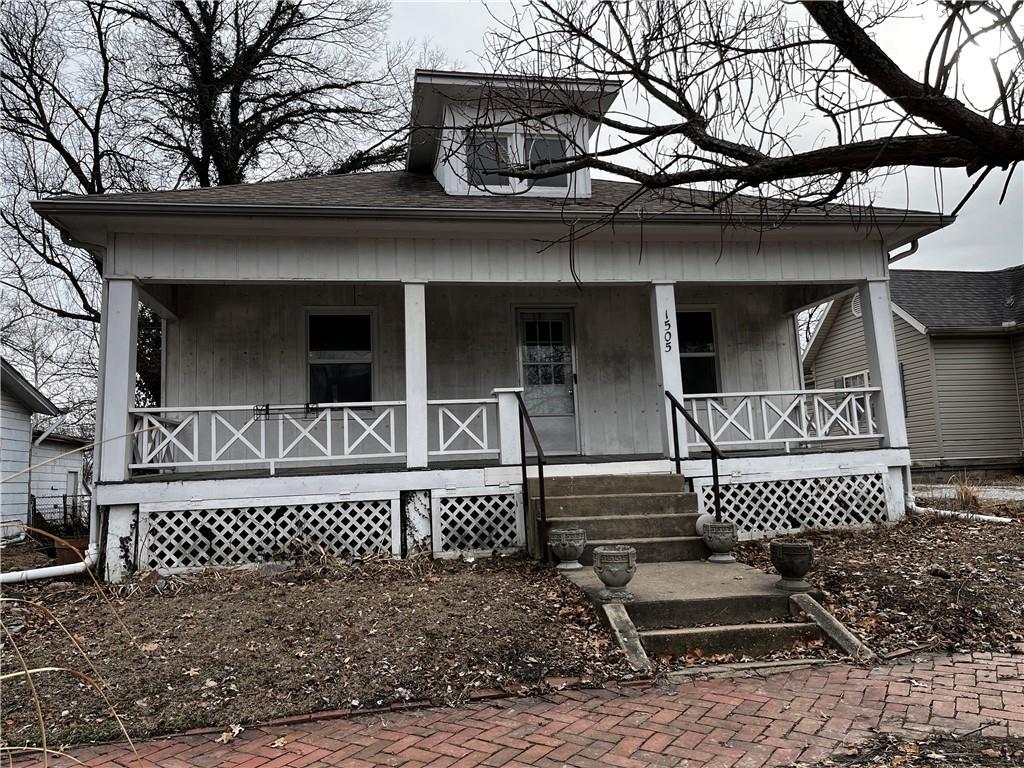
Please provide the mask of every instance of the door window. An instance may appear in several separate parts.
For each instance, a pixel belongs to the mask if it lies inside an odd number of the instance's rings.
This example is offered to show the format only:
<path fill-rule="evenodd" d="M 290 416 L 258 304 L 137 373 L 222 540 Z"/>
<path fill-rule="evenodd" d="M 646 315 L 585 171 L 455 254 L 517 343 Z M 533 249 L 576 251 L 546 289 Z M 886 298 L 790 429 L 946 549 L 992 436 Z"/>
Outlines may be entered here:
<path fill-rule="evenodd" d="M 334 403 L 367 402 L 372 400 L 372 319 L 369 313 L 336 313 L 332 314 L 309 314 L 308 322 L 309 403 Z"/>
<path fill-rule="evenodd" d="M 568 314 L 563 312 L 522 312 L 521 317 L 521 332 L 524 398 L 531 415 L 569 415 L 574 413 L 573 392 L 574 381 L 569 321 Z"/>
<path fill-rule="evenodd" d="M 677 313 L 677 326 L 679 330 L 679 345 L 683 392 L 688 394 L 718 393 L 717 350 L 714 326 L 714 317 L 712 311 L 688 311 Z"/>

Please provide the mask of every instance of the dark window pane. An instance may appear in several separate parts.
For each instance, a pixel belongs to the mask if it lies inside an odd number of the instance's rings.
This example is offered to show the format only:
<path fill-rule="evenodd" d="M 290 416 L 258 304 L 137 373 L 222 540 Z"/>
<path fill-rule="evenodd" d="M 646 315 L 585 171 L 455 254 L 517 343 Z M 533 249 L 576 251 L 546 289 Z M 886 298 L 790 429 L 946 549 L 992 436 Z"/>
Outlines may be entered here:
<path fill-rule="evenodd" d="M 687 357 L 681 360 L 681 366 L 683 389 L 684 394 L 692 394 L 713 393 L 718 391 L 715 358 L 711 357 L 701 357 L 691 358 Z"/>
<path fill-rule="evenodd" d="M 371 317 L 366 314 L 322 314 L 309 316 L 309 349 L 314 352 L 347 351 L 371 351 Z"/>
<path fill-rule="evenodd" d="M 713 321 L 712 312 L 680 312 L 677 316 L 681 353 L 715 353 Z"/>
<path fill-rule="evenodd" d="M 319 403 L 342 402 L 366 402 L 372 400 L 371 364 L 363 363 L 334 363 L 330 364 L 314 364 L 310 366 L 310 402 Z"/>
<path fill-rule="evenodd" d="M 529 146 L 529 160 L 531 167 L 544 167 L 545 162 L 556 162 L 562 159 L 565 153 L 561 140 L 548 138 L 535 138 L 528 140 Z M 531 180 L 533 185 L 543 187 L 566 187 L 568 183 L 568 176 L 564 174 L 557 176 Z"/>
<path fill-rule="evenodd" d="M 509 164 L 508 157 L 508 141 L 506 137 L 484 136 L 477 136 L 470 139 L 467 146 L 467 161 L 470 183 L 474 185 L 495 185 L 504 186 L 509 184 L 509 178 L 498 173 L 498 169 L 507 169 Z"/>

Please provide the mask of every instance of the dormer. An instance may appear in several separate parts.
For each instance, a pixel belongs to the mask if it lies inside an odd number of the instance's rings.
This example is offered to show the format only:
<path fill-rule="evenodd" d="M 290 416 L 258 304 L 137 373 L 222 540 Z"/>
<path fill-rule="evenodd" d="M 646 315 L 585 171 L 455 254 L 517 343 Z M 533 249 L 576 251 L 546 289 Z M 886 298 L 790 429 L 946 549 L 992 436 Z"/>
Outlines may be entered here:
<path fill-rule="evenodd" d="M 508 76 L 417 70 L 413 94 L 412 127 L 407 164 L 408 171 L 433 174 L 448 195 L 507 195 L 590 198 L 590 169 L 584 168 L 564 175 L 522 181 L 500 171 L 518 167 L 535 167 L 588 152 L 600 118 L 608 110 L 622 85 L 616 81 Z"/>

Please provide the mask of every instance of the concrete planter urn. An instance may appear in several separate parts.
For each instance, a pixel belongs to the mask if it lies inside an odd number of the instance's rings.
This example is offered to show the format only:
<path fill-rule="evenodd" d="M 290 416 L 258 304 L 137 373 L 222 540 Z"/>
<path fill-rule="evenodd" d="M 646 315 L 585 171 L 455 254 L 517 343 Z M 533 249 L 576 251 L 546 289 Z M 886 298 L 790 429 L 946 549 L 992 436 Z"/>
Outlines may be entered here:
<path fill-rule="evenodd" d="M 578 560 L 583 554 L 586 543 L 586 531 L 581 528 L 569 528 L 565 529 L 554 529 L 548 532 L 548 540 L 551 551 L 558 560 L 557 569 L 566 571 L 583 569 Z"/>
<path fill-rule="evenodd" d="M 601 600 L 607 602 L 630 602 L 635 598 L 625 587 L 633 577 L 636 571 L 636 548 L 626 545 L 603 545 L 595 548 L 593 552 L 594 566 L 595 573 L 606 587 L 598 593 Z"/>
<path fill-rule="evenodd" d="M 721 563 L 731 563 L 736 561 L 731 553 L 738 541 L 737 529 L 735 523 L 728 521 L 717 522 L 712 520 L 704 523 L 702 537 L 707 547 L 712 553 L 708 558 L 708 562 Z"/>
<path fill-rule="evenodd" d="M 770 543 L 770 551 L 771 561 L 782 577 L 776 586 L 780 590 L 791 593 L 807 592 L 811 590 L 811 586 L 804 578 L 813 565 L 813 546 L 808 540 L 775 540 Z"/>

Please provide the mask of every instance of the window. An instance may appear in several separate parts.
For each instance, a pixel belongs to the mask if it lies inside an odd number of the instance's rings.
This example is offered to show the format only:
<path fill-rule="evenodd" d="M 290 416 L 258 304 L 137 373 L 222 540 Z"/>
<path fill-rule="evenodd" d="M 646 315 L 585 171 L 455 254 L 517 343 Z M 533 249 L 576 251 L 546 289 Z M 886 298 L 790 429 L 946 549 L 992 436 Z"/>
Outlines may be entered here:
<path fill-rule="evenodd" d="M 499 169 L 507 169 L 510 163 L 509 150 L 509 137 L 493 135 L 475 135 L 470 137 L 467 147 L 467 164 L 470 185 L 479 186 L 510 186 L 510 178 L 499 173 Z"/>
<path fill-rule="evenodd" d="M 529 165 L 531 169 L 539 167 L 543 168 L 547 163 L 561 160 L 566 154 L 561 140 L 556 138 L 532 137 L 527 140 L 528 144 L 528 155 Z M 531 185 L 539 187 L 551 187 L 564 188 L 568 186 L 568 174 L 530 180 Z"/>
<path fill-rule="evenodd" d="M 79 473 L 76 471 L 67 471 L 65 495 L 70 496 L 78 496 L 79 477 Z"/>
<path fill-rule="evenodd" d="M 718 391 L 717 366 L 717 353 L 714 329 L 714 317 L 712 311 L 677 312 L 683 393 L 690 394 L 712 393 Z"/>
<path fill-rule="evenodd" d="M 372 401 L 372 320 L 369 313 L 308 314 L 309 401 L 313 403 L 358 402 Z"/>

